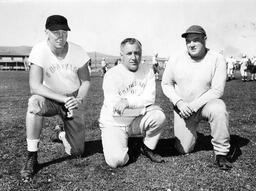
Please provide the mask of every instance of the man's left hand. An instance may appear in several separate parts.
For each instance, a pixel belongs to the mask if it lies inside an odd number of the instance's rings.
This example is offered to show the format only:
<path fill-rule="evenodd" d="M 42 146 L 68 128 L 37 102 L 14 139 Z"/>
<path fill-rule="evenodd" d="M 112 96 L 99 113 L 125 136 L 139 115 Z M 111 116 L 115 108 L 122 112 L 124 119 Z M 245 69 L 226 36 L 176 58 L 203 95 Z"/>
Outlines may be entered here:
<path fill-rule="evenodd" d="M 82 105 L 82 98 L 78 97 L 77 98 L 73 97 L 70 98 L 72 99 L 70 99 L 65 103 L 65 107 L 69 110 L 77 109 L 78 108 L 81 103 Z"/>
<path fill-rule="evenodd" d="M 115 112 L 119 114 L 120 115 L 122 115 L 124 111 L 129 105 L 127 99 L 122 99 L 117 103 L 116 104 L 113 109 L 114 114 Z"/>

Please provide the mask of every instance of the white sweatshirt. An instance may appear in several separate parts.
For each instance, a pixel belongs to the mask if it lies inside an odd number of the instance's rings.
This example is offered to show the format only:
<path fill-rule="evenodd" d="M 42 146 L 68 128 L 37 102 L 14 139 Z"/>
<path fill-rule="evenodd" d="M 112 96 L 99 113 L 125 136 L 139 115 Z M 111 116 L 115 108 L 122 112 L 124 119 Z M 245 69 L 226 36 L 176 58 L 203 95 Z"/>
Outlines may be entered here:
<path fill-rule="evenodd" d="M 101 110 L 99 122 L 105 126 L 125 126 L 129 125 L 136 116 L 141 114 L 146 106 L 154 104 L 155 98 L 156 85 L 153 71 L 151 65 L 141 64 L 139 67 L 138 71 L 134 72 L 129 71 L 122 63 L 110 69 L 105 75 L 103 82 L 104 102 Z M 129 108 L 134 108 L 134 115 L 129 117 L 125 119 L 121 119 L 117 117 L 114 117 L 115 115 L 113 111 L 113 108 L 117 102 L 119 102 L 122 98 L 126 98 L 129 104 Z"/>
<path fill-rule="evenodd" d="M 199 61 L 193 61 L 186 51 L 183 53 L 169 61 L 165 69 L 162 79 L 162 88 L 164 93 L 170 100 L 174 105 L 181 99 L 189 103 L 192 110 L 196 112 L 200 108 L 208 102 L 213 99 L 219 98 L 223 95 L 226 79 L 226 65 L 224 57 L 220 54 L 209 49 L 204 58 Z"/>

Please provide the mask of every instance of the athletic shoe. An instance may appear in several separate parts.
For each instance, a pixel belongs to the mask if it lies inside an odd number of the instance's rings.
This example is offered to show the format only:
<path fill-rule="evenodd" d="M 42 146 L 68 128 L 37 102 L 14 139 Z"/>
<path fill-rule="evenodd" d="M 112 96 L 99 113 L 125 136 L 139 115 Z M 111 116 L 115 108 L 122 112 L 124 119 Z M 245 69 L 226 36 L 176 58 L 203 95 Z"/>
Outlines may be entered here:
<path fill-rule="evenodd" d="M 216 165 L 222 170 L 226 170 L 226 171 L 231 169 L 232 168 L 232 164 L 227 160 L 227 156 L 223 155 L 216 155 L 215 161 L 215 165 Z"/>
<path fill-rule="evenodd" d="M 62 143 L 62 142 L 59 138 L 59 133 L 63 131 L 63 127 L 59 125 L 56 125 L 54 129 L 54 134 L 52 134 L 52 136 L 50 138 L 51 141 L 54 142 L 58 143 Z"/>
<path fill-rule="evenodd" d="M 163 158 L 159 155 L 155 153 L 154 152 L 154 151 L 150 149 L 144 144 L 143 143 L 140 149 L 141 153 L 148 158 L 153 162 L 158 163 L 163 163 L 165 162 Z"/>
<path fill-rule="evenodd" d="M 29 152 L 28 150 L 27 154 L 27 158 L 25 163 L 20 173 L 21 175 L 22 180 L 25 182 L 27 182 L 31 180 L 38 169 L 39 164 L 38 166 L 37 156 L 37 152 Z"/>

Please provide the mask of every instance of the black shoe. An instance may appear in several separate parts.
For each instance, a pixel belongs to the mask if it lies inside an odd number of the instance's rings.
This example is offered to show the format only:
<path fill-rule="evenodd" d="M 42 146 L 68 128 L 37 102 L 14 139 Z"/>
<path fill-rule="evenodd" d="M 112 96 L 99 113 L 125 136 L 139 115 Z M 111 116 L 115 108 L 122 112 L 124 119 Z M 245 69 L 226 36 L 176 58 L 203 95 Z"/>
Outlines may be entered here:
<path fill-rule="evenodd" d="M 27 158 L 23 168 L 22 169 L 20 173 L 21 175 L 22 180 L 25 182 L 27 182 L 31 180 L 38 169 L 37 152 L 29 152 L 28 150 L 27 157 Z"/>
<path fill-rule="evenodd" d="M 222 170 L 226 170 L 226 171 L 231 169 L 232 168 L 232 164 L 227 160 L 227 156 L 223 155 L 216 155 L 215 161 L 215 165 L 216 165 Z"/>
<path fill-rule="evenodd" d="M 163 163 L 165 162 L 163 158 L 159 155 L 155 153 L 154 152 L 154 151 L 150 149 L 144 144 L 143 143 L 140 149 L 141 153 L 148 158 L 153 162 L 158 163 Z"/>
<path fill-rule="evenodd" d="M 54 133 L 50 138 L 52 142 L 61 143 L 63 142 L 59 139 L 59 134 L 62 130 L 63 132 L 63 127 L 59 125 L 56 125 L 54 129 Z"/>

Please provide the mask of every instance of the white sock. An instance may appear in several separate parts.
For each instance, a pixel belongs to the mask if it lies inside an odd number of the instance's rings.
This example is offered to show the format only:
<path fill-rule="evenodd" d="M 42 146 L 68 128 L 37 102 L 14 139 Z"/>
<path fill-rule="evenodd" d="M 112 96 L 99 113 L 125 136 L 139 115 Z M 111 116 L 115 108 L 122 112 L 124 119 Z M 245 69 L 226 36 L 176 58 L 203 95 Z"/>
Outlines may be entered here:
<path fill-rule="evenodd" d="M 27 150 L 31 152 L 37 152 L 38 151 L 38 147 L 40 139 L 27 139 Z"/>
<path fill-rule="evenodd" d="M 69 155 L 71 155 L 71 147 L 69 143 L 66 139 L 65 135 L 65 131 L 61 131 L 59 134 L 59 138 L 63 143 L 65 150 L 65 152 Z"/>

